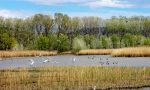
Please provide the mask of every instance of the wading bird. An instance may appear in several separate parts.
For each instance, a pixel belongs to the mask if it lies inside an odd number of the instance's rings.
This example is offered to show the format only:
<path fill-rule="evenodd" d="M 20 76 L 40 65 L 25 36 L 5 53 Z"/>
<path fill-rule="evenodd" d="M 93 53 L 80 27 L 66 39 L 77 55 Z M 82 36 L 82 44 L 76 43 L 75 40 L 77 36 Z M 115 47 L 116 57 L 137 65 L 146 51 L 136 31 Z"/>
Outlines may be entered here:
<path fill-rule="evenodd" d="M 109 65 L 109 61 L 107 61 L 106 64 Z"/>
<path fill-rule="evenodd" d="M 109 60 L 107 57 L 106 60 Z"/>
<path fill-rule="evenodd" d="M 56 64 L 58 63 L 60 63 L 56 61 L 52 62 Z"/>
<path fill-rule="evenodd" d="M 94 59 L 94 56 L 91 58 Z"/>
<path fill-rule="evenodd" d="M 74 63 L 76 60 L 76 58 L 73 58 L 72 62 Z"/>
<path fill-rule="evenodd" d="M 35 63 L 33 59 L 28 60 L 30 61 L 30 65 L 33 65 Z"/>
<path fill-rule="evenodd" d="M 42 62 L 45 63 L 49 62 L 49 60 L 47 59 Z"/>
<path fill-rule="evenodd" d="M 102 58 L 99 59 L 102 60 Z"/>
<path fill-rule="evenodd" d="M 98 62 L 102 65 L 105 63 L 103 62 Z"/>

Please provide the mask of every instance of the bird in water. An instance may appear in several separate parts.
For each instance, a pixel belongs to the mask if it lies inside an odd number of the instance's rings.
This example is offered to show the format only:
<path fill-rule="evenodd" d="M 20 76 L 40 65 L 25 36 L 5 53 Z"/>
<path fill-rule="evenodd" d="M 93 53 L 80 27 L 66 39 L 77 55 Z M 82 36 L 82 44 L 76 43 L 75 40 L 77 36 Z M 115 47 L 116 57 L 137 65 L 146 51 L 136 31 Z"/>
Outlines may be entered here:
<path fill-rule="evenodd" d="M 73 58 L 72 62 L 74 63 L 76 60 L 76 58 Z"/>
<path fill-rule="evenodd" d="M 50 62 L 50 58 L 46 57 L 48 58 L 44 60 L 43 63 L 45 63 Z"/>
<path fill-rule="evenodd" d="M 35 63 L 33 59 L 28 60 L 30 61 L 30 65 L 33 65 Z"/>
<path fill-rule="evenodd" d="M 98 62 L 102 65 L 105 63 L 103 62 Z"/>
<path fill-rule="evenodd" d="M 47 59 L 42 62 L 45 63 L 49 62 L 49 60 Z"/>
<path fill-rule="evenodd" d="M 94 59 L 94 56 L 91 58 Z"/>
<path fill-rule="evenodd" d="M 109 61 L 107 61 L 106 64 L 109 65 Z"/>
<path fill-rule="evenodd" d="M 102 60 L 102 58 L 99 59 Z"/>
<path fill-rule="evenodd" d="M 60 63 L 56 61 L 52 62 L 56 64 L 58 63 Z"/>
<path fill-rule="evenodd" d="M 107 57 L 106 60 L 109 60 Z"/>

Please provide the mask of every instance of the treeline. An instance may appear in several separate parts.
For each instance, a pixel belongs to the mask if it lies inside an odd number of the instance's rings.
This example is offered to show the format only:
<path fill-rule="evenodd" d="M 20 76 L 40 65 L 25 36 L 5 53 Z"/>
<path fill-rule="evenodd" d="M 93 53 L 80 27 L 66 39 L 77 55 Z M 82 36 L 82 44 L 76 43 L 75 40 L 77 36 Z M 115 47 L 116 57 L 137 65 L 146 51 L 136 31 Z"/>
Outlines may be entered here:
<path fill-rule="evenodd" d="M 118 48 L 136 46 L 150 45 L 150 17 L 136 16 L 130 17 L 130 18 L 119 16 L 121 17 L 113 17 L 110 19 L 103 19 L 99 17 L 69 17 L 68 15 L 60 13 L 56 13 L 53 17 L 48 15 L 38 14 L 35 15 L 31 17 L 25 19 L 13 18 L 6 18 L 0 17 L 0 50 L 57 50 L 61 52 L 70 50 L 77 51 L 81 49 L 87 49 L 114 48 Z M 90 32 L 85 32 L 90 29 Z M 99 31 L 95 33 L 94 34 L 95 31 Z M 83 32 L 84 30 L 85 34 Z"/>

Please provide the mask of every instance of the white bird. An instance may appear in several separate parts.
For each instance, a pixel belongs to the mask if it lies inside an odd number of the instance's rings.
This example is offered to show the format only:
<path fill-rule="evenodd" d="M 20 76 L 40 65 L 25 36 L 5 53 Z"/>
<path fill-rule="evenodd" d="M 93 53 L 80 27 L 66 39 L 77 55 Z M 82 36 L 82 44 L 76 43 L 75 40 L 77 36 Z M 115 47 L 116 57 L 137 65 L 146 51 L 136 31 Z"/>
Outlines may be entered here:
<path fill-rule="evenodd" d="M 49 60 L 47 59 L 42 62 L 45 63 L 49 62 Z"/>
<path fill-rule="evenodd" d="M 30 61 L 30 65 L 33 65 L 35 63 L 33 59 L 28 60 Z"/>
<path fill-rule="evenodd" d="M 60 62 L 54 61 L 55 65 L 56 64 Z"/>
<path fill-rule="evenodd" d="M 72 62 L 74 63 L 76 60 L 76 58 L 73 58 Z"/>

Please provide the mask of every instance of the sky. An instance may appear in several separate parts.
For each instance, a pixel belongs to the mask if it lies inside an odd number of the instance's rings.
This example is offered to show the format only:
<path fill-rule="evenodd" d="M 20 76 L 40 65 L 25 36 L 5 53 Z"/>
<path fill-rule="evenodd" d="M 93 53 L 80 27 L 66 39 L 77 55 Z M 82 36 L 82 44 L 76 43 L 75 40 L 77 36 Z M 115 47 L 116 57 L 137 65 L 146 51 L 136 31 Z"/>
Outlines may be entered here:
<path fill-rule="evenodd" d="M 0 16 L 6 17 L 6 18 L 10 17 L 15 18 L 25 18 L 31 16 L 35 14 L 41 13 L 43 14 L 54 15 L 54 13 L 58 13 L 58 12 L 62 13 L 67 14 L 72 17 L 77 16 L 81 17 L 84 16 L 96 16 L 104 18 L 109 18 L 113 16 L 128 16 L 126 17 L 135 16 L 150 16 L 150 0 L 0 0 Z"/>

